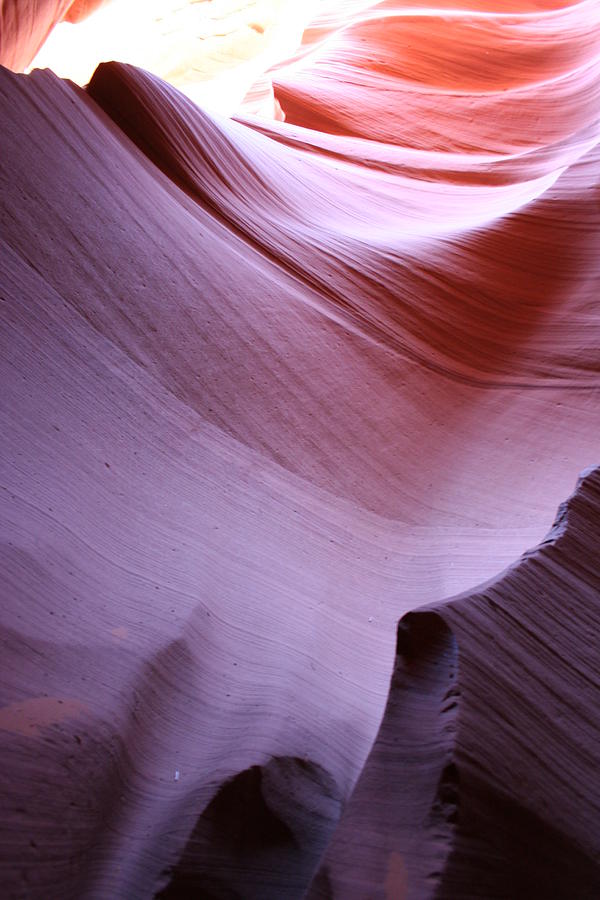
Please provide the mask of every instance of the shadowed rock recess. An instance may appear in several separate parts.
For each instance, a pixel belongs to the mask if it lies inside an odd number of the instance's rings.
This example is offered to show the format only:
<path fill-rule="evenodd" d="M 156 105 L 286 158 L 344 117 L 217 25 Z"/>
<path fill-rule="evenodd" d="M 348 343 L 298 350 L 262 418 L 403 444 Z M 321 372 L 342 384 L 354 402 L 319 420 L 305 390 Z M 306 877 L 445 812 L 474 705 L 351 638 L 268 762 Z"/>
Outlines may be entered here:
<path fill-rule="evenodd" d="M 396 662 L 386 709 L 377 738 L 312 885 L 309 898 L 466 898 L 597 897 L 600 892 L 600 787 L 598 783 L 600 714 L 600 650 L 595 636 L 600 625 L 600 573 L 596 563 L 600 537 L 600 467 L 584 473 L 573 496 L 562 506 L 548 538 L 498 577 L 471 592 L 403 617 L 399 624 Z"/>
<path fill-rule="evenodd" d="M 598 461 L 600 414 L 600 10 L 598 0 L 208 0 L 1 0 L 0 5 L 0 900 L 317 900 L 598 900 L 600 888 L 600 474 L 585 468 Z M 553 516 L 583 470 L 585 474 L 545 540 Z"/>

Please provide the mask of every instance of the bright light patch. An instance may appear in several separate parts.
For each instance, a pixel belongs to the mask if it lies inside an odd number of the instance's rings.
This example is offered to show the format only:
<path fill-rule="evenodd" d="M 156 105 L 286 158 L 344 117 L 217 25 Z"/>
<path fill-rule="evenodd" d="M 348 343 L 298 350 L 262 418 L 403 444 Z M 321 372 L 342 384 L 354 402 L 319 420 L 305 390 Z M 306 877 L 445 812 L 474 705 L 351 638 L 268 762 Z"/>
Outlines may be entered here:
<path fill-rule="evenodd" d="M 300 4 L 295 0 L 201 0 L 195 3 L 170 0 L 112 0 L 79 24 L 61 23 L 55 28 L 29 68 L 50 68 L 60 76 L 85 86 L 100 62 L 115 60 L 133 64 L 156 74 L 173 84 L 197 102 L 225 114 L 231 114 L 240 107 L 251 86 L 260 80 L 268 68 L 290 56 L 301 42 L 303 30 L 315 11 L 317 3 L 312 0 Z M 264 78 L 253 92 L 252 111 L 273 116 L 275 109 L 270 80 Z"/>

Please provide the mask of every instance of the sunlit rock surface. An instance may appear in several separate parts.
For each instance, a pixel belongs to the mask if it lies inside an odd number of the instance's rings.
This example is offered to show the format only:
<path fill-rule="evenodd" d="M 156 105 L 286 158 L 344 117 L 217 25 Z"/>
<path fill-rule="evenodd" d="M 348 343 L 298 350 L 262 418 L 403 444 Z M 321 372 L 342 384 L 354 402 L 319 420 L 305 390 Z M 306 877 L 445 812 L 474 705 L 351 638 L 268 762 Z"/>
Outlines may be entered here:
<path fill-rule="evenodd" d="M 292 56 L 301 41 L 304 28 L 319 4 L 312 0 L 204 0 L 113 0 L 107 3 L 75 3 L 30 64 L 30 68 L 50 68 L 59 75 L 85 86 L 99 63 L 110 59 L 134 64 L 157 74 L 183 91 L 195 101 L 223 113 L 230 114 L 246 99 L 247 110 L 272 117 L 281 115 L 280 107 L 274 104 L 272 79 L 264 74 L 269 67 Z M 76 27 L 70 24 L 90 15 L 92 5 L 103 7 Z"/>
<path fill-rule="evenodd" d="M 600 337 L 600 34 L 597 2 L 442 1 L 435 10 L 398 3 L 322 2 L 307 25 L 277 18 L 250 50 L 232 41 L 222 69 L 241 78 L 229 95 L 203 55 L 195 62 L 203 77 L 177 80 L 168 37 L 113 63 L 101 52 L 77 84 L 48 70 L 23 74 L 54 25 L 77 33 L 129 6 L 14 1 L 1 4 L 0 169 L 2 648 L 0 663 L 0 882 L 8 898 L 337 898 L 596 898 L 600 887 L 598 691 L 598 474 L 586 474 L 549 539 L 498 577 L 526 549 L 540 543 L 580 472 L 598 460 Z M 219 14 L 215 3 L 165 5 L 173 16 Z M 194 104 L 193 81 L 204 84 L 206 103 Z M 182 40 L 181 72 L 189 70 L 191 52 Z"/>

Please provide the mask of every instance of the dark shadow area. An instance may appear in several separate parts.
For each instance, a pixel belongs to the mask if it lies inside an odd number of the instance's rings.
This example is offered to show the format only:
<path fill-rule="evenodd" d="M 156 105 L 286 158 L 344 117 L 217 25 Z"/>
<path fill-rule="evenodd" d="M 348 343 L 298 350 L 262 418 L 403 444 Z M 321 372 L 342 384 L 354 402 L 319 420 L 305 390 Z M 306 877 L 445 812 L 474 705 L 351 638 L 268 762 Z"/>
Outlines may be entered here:
<path fill-rule="evenodd" d="M 563 834 L 511 799 L 492 791 L 484 782 L 469 778 L 462 792 L 461 823 L 453 842 L 453 848 L 438 887 L 429 895 L 436 900 L 468 900 L 478 898 L 505 900 L 596 900 L 600 895 L 600 864 L 589 857 Z"/>
<path fill-rule="evenodd" d="M 207 900 L 289 900 L 302 897 L 340 814 L 342 798 L 332 778 L 319 766 L 299 758 L 277 757 L 264 766 L 256 765 L 238 774 L 223 785 L 200 817 L 180 860 L 166 876 L 170 879 L 167 885 L 156 897 L 165 900 L 201 898 Z"/>

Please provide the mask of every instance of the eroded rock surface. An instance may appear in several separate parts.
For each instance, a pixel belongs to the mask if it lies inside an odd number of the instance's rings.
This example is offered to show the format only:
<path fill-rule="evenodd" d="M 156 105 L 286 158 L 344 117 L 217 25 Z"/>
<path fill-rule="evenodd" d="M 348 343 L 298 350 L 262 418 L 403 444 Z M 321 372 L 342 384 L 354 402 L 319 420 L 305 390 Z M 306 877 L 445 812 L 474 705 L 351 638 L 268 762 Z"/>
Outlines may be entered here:
<path fill-rule="evenodd" d="M 600 68 L 597 2 L 478 0 L 430 8 L 353 1 L 321 3 L 291 61 L 277 62 L 230 119 L 197 105 L 156 72 L 113 60 L 98 66 L 86 90 L 46 70 L 20 74 L 55 22 L 83 17 L 89 4 L 3 3 L 0 82 L 0 429 L 1 439 L 0 882 L 8 898 L 135 898 L 189 896 L 299 898 L 310 886 L 314 896 L 449 897 L 597 896 L 597 474 L 586 475 L 552 539 L 485 588 L 474 590 L 539 542 L 579 472 L 597 460 L 599 370 Z M 273 83 L 278 106 L 272 119 L 256 116 L 256 98 Z"/>

